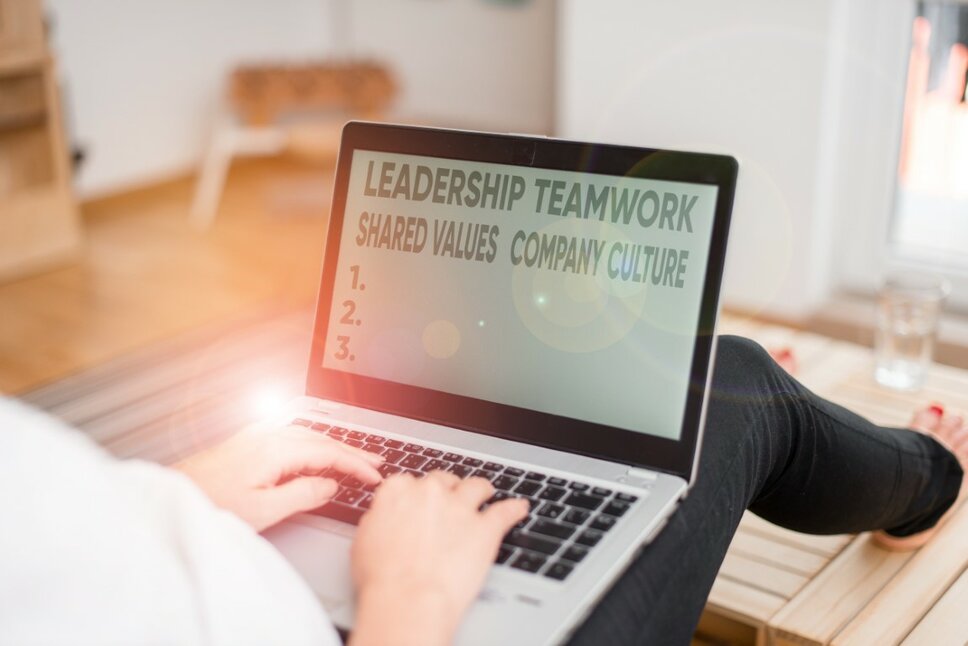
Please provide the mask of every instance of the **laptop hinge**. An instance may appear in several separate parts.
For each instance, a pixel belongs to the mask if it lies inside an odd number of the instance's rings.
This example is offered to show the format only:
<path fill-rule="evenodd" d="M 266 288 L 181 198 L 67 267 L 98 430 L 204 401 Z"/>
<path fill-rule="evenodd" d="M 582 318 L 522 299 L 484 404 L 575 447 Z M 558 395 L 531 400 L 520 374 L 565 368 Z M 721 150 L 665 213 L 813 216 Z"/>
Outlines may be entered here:
<path fill-rule="evenodd" d="M 633 485 L 649 485 L 656 481 L 658 474 L 657 472 L 633 467 L 630 467 L 626 472 L 623 481 Z"/>

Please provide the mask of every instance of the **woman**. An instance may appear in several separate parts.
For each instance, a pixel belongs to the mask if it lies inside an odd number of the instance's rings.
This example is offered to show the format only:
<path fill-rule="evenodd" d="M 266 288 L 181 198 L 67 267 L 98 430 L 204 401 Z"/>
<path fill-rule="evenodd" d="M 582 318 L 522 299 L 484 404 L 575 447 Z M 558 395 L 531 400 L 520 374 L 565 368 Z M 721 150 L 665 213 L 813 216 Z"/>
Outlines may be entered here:
<path fill-rule="evenodd" d="M 245 432 L 170 469 L 142 463 L 112 461 L 78 434 L 54 428 L 47 418 L 8 403 L 0 407 L 5 443 L 0 465 L 5 481 L 0 500 L 5 516 L 0 545 L 0 643 L 238 643 L 336 644 L 340 640 L 310 590 L 257 533 L 290 515 L 322 505 L 335 493 L 336 483 L 315 475 L 331 467 L 376 484 L 380 459 L 297 427 L 273 432 Z M 912 430 L 881 428 L 808 392 L 752 341 L 724 336 L 719 343 L 698 481 L 667 526 L 630 567 L 571 639 L 576 643 L 688 643 L 730 541 L 746 508 L 779 525 L 816 534 L 877 530 L 883 544 L 902 549 L 922 543 L 957 498 L 968 453 L 968 434 L 961 419 L 932 406 L 913 415 Z M 493 492 L 488 481 L 435 471 L 422 480 L 396 475 L 381 485 L 356 534 L 351 561 L 359 605 L 351 644 L 447 644 L 480 588 L 504 534 L 527 513 L 527 503 L 509 499 L 477 511 Z"/>

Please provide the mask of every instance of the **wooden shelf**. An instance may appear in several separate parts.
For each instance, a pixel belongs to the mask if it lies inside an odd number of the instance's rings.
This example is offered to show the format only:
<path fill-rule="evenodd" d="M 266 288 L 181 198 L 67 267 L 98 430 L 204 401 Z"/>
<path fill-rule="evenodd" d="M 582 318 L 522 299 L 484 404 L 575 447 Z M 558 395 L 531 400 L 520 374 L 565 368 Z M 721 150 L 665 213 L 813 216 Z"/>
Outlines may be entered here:
<path fill-rule="evenodd" d="M 80 223 L 73 194 L 68 146 L 64 137 L 59 95 L 54 72 L 54 61 L 47 49 L 42 8 L 39 0 L 0 0 L 0 144 L 0 200 L 4 204 L 0 216 L 0 279 L 10 278 L 41 269 L 73 257 L 81 244 Z"/>
<path fill-rule="evenodd" d="M 0 51 L 0 76 L 20 75 L 26 73 L 42 71 L 46 65 L 50 63 L 52 59 L 48 52 L 42 50 L 40 51 L 23 52 L 9 51 Z"/>

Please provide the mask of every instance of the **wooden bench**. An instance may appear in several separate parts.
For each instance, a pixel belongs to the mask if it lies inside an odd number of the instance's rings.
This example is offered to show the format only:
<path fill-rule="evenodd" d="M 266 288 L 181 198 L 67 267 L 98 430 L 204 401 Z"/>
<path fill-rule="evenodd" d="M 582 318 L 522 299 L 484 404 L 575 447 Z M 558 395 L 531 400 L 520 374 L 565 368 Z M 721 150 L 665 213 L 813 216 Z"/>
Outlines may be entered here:
<path fill-rule="evenodd" d="M 904 554 L 888 552 L 871 543 L 869 535 L 822 537 L 804 535 L 779 528 L 750 514 L 744 518 L 713 588 L 699 630 L 700 635 L 718 642 L 790 645 L 817 644 L 968 644 L 968 621 L 962 615 L 968 603 L 968 507 L 964 508 L 920 551 Z M 869 349 L 815 335 L 726 316 L 721 331 L 751 337 L 767 347 L 791 346 L 799 361 L 799 377 L 810 389 L 883 425 L 905 426 L 915 408 L 932 401 L 942 401 L 949 409 L 968 410 L 968 372 L 943 366 L 933 366 L 925 388 L 917 393 L 898 393 L 878 387 L 872 380 L 872 357 Z"/>

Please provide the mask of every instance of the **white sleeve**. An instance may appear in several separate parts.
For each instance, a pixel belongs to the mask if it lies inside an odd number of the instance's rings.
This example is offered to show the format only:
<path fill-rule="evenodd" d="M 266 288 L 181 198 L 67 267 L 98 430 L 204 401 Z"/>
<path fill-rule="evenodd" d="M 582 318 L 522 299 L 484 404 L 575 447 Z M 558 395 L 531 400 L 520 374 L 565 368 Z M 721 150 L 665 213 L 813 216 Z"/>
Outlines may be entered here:
<path fill-rule="evenodd" d="M 307 585 L 268 542 L 231 514 L 215 508 L 187 477 L 151 463 L 114 460 L 80 433 L 22 405 L 0 398 L 0 638 L 0 644 L 311 644 L 321 646 L 340 644 L 340 639 Z"/>

